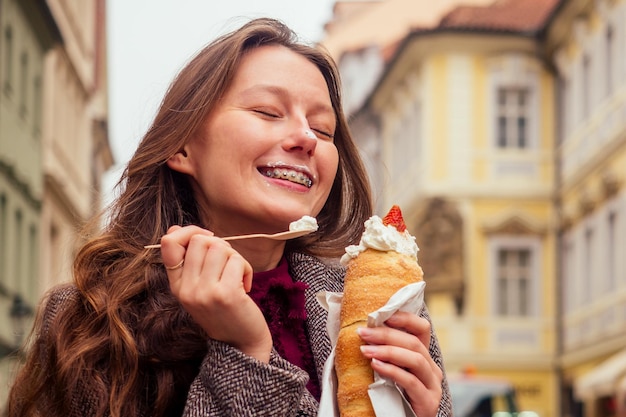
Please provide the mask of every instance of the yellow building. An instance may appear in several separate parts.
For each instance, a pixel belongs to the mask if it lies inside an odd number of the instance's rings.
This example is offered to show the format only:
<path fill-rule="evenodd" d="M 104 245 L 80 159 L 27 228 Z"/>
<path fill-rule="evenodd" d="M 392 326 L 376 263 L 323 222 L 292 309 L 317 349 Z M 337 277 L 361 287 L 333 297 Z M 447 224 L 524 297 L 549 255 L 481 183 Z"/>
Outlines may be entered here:
<path fill-rule="evenodd" d="M 570 0 L 563 5 L 547 32 L 546 51 L 558 72 L 561 95 L 559 108 L 560 142 L 557 149 L 558 167 L 557 199 L 560 203 L 561 262 L 559 284 L 562 309 L 562 330 L 559 357 L 563 383 L 564 414 L 588 417 L 626 415 L 626 258 L 626 102 L 626 0 Z"/>
<path fill-rule="evenodd" d="M 367 39 L 361 44 L 336 39 L 332 30 L 323 44 L 336 55 L 345 85 L 347 105 L 353 132 L 366 159 L 374 184 L 378 212 L 383 213 L 393 204 L 399 204 L 420 248 L 419 258 L 427 284 L 426 298 L 443 349 L 448 373 L 455 373 L 471 365 L 479 375 L 502 377 L 515 384 L 521 409 L 533 411 L 542 417 L 559 416 L 557 365 L 556 280 L 557 240 L 556 208 L 554 204 L 556 119 L 555 77 L 542 52 L 542 34 L 558 1 L 507 0 L 483 5 L 466 5 L 460 2 L 434 16 L 422 26 L 410 25 L 414 28 L 397 39 L 384 38 L 378 45 Z M 427 3 L 418 1 L 403 11 L 402 20 L 433 11 Z M 393 21 L 378 21 L 379 26 L 396 27 Z M 349 20 L 343 15 L 343 32 L 348 33 Z M 359 21 L 364 19 L 362 10 L 354 17 Z"/>

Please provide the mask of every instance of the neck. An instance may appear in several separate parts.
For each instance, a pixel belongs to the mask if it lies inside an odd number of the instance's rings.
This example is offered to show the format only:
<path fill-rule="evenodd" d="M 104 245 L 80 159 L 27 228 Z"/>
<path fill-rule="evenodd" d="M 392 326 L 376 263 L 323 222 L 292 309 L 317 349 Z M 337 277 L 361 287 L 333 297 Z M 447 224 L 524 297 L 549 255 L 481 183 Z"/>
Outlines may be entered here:
<path fill-rule="evenodd" d="M 284 253 L 285 246 L 285 242 L 281 241 L 274 241 L 266 239 L 249 239 L 245 240 L 235 241 L 230 242 L 233 248 L 239 252 L 251 265 L 254 272 L 262 272 L 276 268 L 280 261 Z"/>

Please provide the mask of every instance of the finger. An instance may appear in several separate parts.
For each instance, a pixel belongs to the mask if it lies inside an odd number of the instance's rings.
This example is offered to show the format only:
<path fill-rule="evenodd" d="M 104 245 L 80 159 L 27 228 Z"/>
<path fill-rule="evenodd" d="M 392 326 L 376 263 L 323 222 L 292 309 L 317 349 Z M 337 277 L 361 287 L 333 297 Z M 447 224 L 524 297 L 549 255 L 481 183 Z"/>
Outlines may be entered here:
<path fill-rule="evenodd" d="M 420 377 L 419 375 L 415 375 L 412 371 L 401 367 L 394 363 L 385 361 L 377 358 L 372 358 L 372 368 L 382 377 L 391 379 L 404 389 L 412 390 L 419 389 L 423 392 L 433 389 L 437 389 L 441 384 L 437 382 L 436 375 L 426 376 L 426 373 Z"/>
<path fill-rule="evenodd" d="M 180 287 L 179 282 L 183 272 L 186 251 L 185 248 L 173 243 L 167 243 L 161 247 L 163 265 L 165 269 L 170 284 L 170 288 L 173 293 L 177 293 Z"/>
<path fill-rule="evenodd" d="M 418 338 L 425 349 L 419 352 L 425 355 L 424 351 L 428 352 L 428 357 L 430 353 L 430 345 L 432 333 L 432 323 L 427 319 L 418 315 L 406 312 L 398 311 L 387 320 L 385 324 L 397 329 L 401 329 L 410 334 Z M 433 360 L 432 365 L 434 371 L 437 371 L 438 366 Z"/>
<path fill-rule="evenodd" d="M 409 400 L 411 407 L 417 416 L 433 416 L 437 414 L 443 393 L 442 382 L 443 377 L 441 372 L 436 379 L 438 382 L 429 386 L 414 375 L 407 371 L 394 365 L 373 358 L 372 363 L 372 367 L 380 376 L 394 380 L 398 386 L 402 389 Z"/>
<path fill-rule="evenodd" d="M 219 238 L 213 237 L 206 239 L 206 245 L 202 261 L 201 269 L 198 273 L 198 276 L 203 280 L 207 280 L 210 282 L 220 282 L 222 279 L 226 265 L 233 253 L 236 253 L 228 243 Z"/>
<path fill-rule="evenodd" d="M 431 332 L 431 323 L 426 319 L 414 314 L 406 312 L 398 311 L 389 318 L 385 323 L 387 325 L 394 328 L 403 330 L 418 337 L 424 346 L 428 347 L 430 346 Z"/>
<path fill-rule="evenodd" d="M 171 286 L 176 286 L 172 290 L 187 309 L 197 308 L 217 296 L 217 291 L 225 264 L 229 256 L 226 251 L 233 250 L 220 239 L 212 236 L 198 234 L 191 237 L 185 258 L 185 264 L 182 273 L 177 277 L 170 278 Z"/>
<path fill-rule="evenodd" d="M 362 327 L 357 329 L 358 334 L 365 343 L 375 345 L 385 345 L 401 347 L 407 350 L 415 352 L 425 356 L 429 356 L 428 346 L 424 345 L 421 339 L 415 335 L 403 330 L 385 326 L 379 327 Z"/>
<path fill-rule="evenodd" d="M 167 234 L 169 234 L 177 230 L 182 229 L 182 226 L 176 225 L 169 227 L 167 231 Z"/>
<path fill-rule="evenodd" d="M 409 401 L 413 410 L 417 416 L 433 416 L 437 414 L 443 393 L 441 382 L 439 384 L 429 388 L 413 375 L 406 371 L 391 364 L 376 359 L 372 359 L 372 367 L 380 376 L 394 380 L 399 387 L 403 390 Z"/>
<path fill-rule="evenodd" d="M 430 388 L 441 382 L 434 379 L 430 379 L 430 375 L 434 374 L 436 376 L 441 374 L 441 370 L 431 357 L 427 346 L 425 346 L 419 338 L 402 330 L 386 327 L 379 327 L 377 328 L 359 328 L 357 331 L 364 342 L 370 344 L 372 347 L 363 347 L 363 352 L 366 357 L 370 358 L 376 358 L 382 361 L 390 363 L 400 368 L 405 369 L 419 378 Z"/>
<path fill-rule="evenodd" d="M 162 235 L 161 242 L 164 239 L 168 241 L 176 241 L 185 246 L 187 245 L 189 241 L 192 236 L 197 235 L 213 236 L 215 234 L 211 231 L 197 226 L 192 225 L 183 227 L 179 226 L 173 226 L 169 228 L 167 233 L 163 237 Z"/>
<path fill-rule="evenodd" d="M 394 364 L 376 358 L 372 358 L 371 365 L 373 370 L 379 375 L 384 378 L 392 380 L 403 390 L 413 409 L 416 415 L 421 416 L 434 416 L 437 412 L 443 393 L 442 385 L 443 375 L 440 368 L 436 374 L 431 373 L 428 366 L 422 366 L 421 368 L 425 372 L 420 372 L 416 375 L 414 370 L 409 369 L 405 369 Z"/>
<path fill-rule="evenodd" d="M 237 288 L 241 288 L 242 286 L 247 294 L 251 289 L 253 274 L 253 270 L 250 264 L 236 251 L 232 250 L 233 253 L 230 255 L 223 272 L 223 280 L 229 280 L 229 284 Z"/>
<path fill-rule="evenodd" d="M 210 288 L 211 283 L 215 283 L 219 281 L 219 275 L 223 267 L 223 261 L 220 262 L 216 255 L 220 252 L 211 247 L 215 244 L 218 244 L 220 239 L 203 234 L 195 234 L 190 237 L 186 247 L 185 260 L 183 267 L 180 272 L 174 271 L 168 271 L 172 290 L 177 292 L 180 297 L 194 299 L 203 295 L 196 293 L 200 289 Z M 206 259 L 210 253 L 214 260 L 207 263 Z M 205 265 L 209 266 L 209 270 L 205 270 Z"/>
<path fill-rule="evenodd" d="M 173 226 L 168 229 L 168 233 L 161 238 L 161 254 L 164 265 L 169 266 L 177 265 L 185 256 L 187 247 L 192 236 L 199 234 L 199 235 L 212 236 L 212 232 L 196 226 L 189 226 L 183 227 L 177 226 Z"/>
<path fill-rule="evenodd" d="M 418 352 L 401 347 L 388 344 L 386 345 L 365 345 L 361 347 L 363 354 L 370 359 L 376 359 L 396 366 L 392 377 L 399 383 L 401 381 L 395 379 L 402 377 L 405 383 L 408 376 L 405 372 L 407 372 L 421 381 L 427 388 L 432 388 L 440 384 L 442 375 L 442 371 L 436 364 L 427 351 Z"/>

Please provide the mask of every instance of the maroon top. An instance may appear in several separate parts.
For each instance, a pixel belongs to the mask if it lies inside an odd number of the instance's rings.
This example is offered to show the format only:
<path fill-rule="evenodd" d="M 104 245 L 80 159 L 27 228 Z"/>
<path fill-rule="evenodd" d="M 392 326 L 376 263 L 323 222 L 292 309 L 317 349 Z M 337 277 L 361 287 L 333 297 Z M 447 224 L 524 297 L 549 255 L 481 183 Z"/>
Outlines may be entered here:
<path fill-rule="evenodd" d="M 274 347 L 280 355 L 291 363 L 308 372 L 309 376 L 308 389 L 319 402 L 320 396 L 320 388 L 312 353 L 310 345 L 308 341 L 305 324 L 306 316 L 304 291 L 309 286 L 302 282 L 294 282 L 289 273 L 287 260 L 283 258 L 275 269 L 267 271 L 255 273 L 253 277 L 252 289 L 249 294 L 262 311 L 264 315 L 273 339 Z"/>

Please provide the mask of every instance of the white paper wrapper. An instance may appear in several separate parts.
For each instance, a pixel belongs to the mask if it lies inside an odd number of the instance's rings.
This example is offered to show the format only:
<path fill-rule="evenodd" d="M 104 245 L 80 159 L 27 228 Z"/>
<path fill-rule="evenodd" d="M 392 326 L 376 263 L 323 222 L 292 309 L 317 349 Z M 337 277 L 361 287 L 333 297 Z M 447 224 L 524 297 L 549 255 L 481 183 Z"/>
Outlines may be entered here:
<path fill-rule="evenodd" d="M 328 292 L 322 292 L 317 295 L 318 301 L 329 313 L 327 327 L 332 346 L 332 350 L 325 364 L 322 381 L 322 392 L 318 414 L 318 417 L 339 417 L 339 413 L 336 400 L 337 382 L 334 366 L 335 348 L 340 328 L 340 320 L 339 315 L 342 297 L 342 293 Z M 377 417 L 416 417 L 400 389 L 392 381 L 382 378 L 375 372 L 374 374 L 375 380 L 369 387 L 368 393 Z M 382 308 L 368 315 L 368 327 L 376 327 L 383 326 L 385 321 L 397 311 L 403 311 L 418 314 L 423 304 L 423 299 L 425 283 L 423 281 L 407 285 L 394 294 Z"/>

